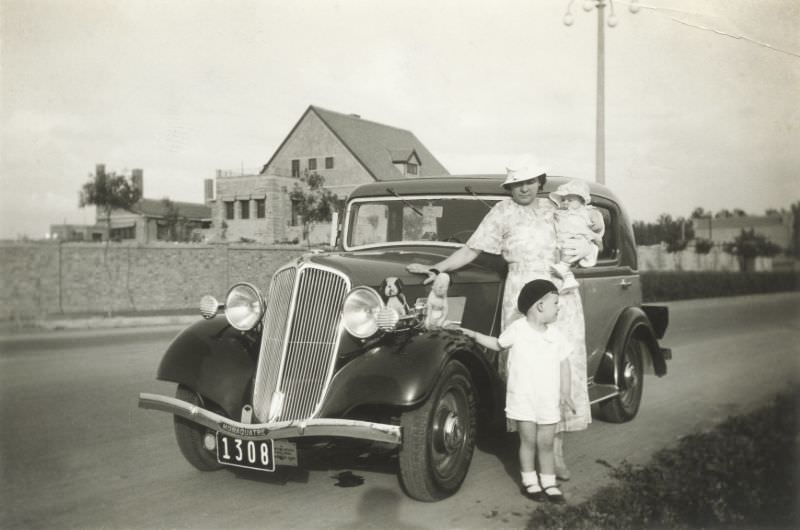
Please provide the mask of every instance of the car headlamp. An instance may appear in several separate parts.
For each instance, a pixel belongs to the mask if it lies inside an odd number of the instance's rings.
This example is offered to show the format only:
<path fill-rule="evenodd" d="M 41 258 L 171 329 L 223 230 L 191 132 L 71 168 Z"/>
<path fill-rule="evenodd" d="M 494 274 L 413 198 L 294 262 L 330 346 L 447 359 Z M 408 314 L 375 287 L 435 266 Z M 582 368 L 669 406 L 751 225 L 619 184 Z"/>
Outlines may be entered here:
<path fill-rule="evenodd" d="M 350 291 L 345 299 L 342 312 L 342 319 L 345 329 L 353 336 L 360 339 L 367 338 L 375 334 L 378 330 L 378 324 L 377 319 L 379 314 L 384 307 L 383 301 L 376 291 L 369 287 L 361 286 Z"/>
<path fill-rule="evenodd" d="M 265 310 L 265 303 L 258 289 L 249 283 L 240 283 L 233 286 L 229 291 L 226 297 L 225 310 L 225 314 L 230 324 L 235 328 L 242 331 L 247 331 L 253 328 L 260 322 Z"/>
<path fill-rule="evenodd" d="M 209 319 L 214 318 L 221 306 L 218 302 L 213 296 L 209 295 L 205 295 L 201 298 L 200 305 L 200 310 L 201 314 L 205 319 Z"/>

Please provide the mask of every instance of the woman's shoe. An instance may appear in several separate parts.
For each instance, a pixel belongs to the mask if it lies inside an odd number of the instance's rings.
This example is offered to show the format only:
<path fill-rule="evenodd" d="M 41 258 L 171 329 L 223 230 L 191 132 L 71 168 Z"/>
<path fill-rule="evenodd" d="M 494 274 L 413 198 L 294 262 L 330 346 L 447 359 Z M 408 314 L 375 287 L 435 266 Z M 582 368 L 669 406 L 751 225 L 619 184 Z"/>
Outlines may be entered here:
<path fill-rule="evenodd" d="M 555 470 L 555 474 L 557 479 L 565 482 L 570 480 L 571 476 L 570 472 L 564 464 L 560 466 L 556 463 Z"/>

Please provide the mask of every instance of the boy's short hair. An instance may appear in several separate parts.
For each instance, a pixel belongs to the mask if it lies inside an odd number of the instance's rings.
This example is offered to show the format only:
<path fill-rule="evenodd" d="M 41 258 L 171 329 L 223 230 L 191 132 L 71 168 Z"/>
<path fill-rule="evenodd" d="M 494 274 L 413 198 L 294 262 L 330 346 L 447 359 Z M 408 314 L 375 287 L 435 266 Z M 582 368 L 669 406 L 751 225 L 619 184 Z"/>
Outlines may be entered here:
<path fill-rule="evenodd" d="M 550 292 L 558 293 L 558 289 L 551 281 L 543 279 L 536 279 L 525 284 L 519 294 L 517 306 L 519 311 L 525 316 L 530 308 L 543 297 Z"/>

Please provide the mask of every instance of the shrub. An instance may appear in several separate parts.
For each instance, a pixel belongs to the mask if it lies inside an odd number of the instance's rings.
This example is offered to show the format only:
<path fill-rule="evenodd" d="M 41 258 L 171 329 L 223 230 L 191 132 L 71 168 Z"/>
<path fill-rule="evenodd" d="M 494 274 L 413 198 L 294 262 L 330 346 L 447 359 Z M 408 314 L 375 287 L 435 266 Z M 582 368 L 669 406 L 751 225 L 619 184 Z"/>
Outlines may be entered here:
<path fill-rule="evenodd" d="M 616 467 L 608 466 L 617 483 L 604 487 L 585 503 L 560 509 L 550 505 L 537 509 L 528 524 L 528 528 L 568 528 L 572 529 L 665 527 L 670 528 L 734 526 L 750 528 L 766 526 L 796 528 L 800 525 L 800 510 L 796 501 L 798 490 L 798 454 L 796 442 L 799 433 L 800 391 L 778 396 L 771 405 L 747 415 L 730 418 L 710 432 L 690 435 L 682 439 L 676 448 L 660 450 L 646 466 L 634 466 L 626 462 Z"/>
<path fill-rule="evenodd" d="M 695 252 L 698 254 L 704 255 L 709 253 L 713 247 L 713 243 L 711 240 L 703 238 L 695 238 Z"/>
<path fill-rule="evenodd" d="M 760 256 L 775 256 L 781 252 L 781 247 L 771 241 L 763 235 L 755 233 L 754 229 L 748 230 L 742 229 L 741 233 L 731 242 L 723 243 L 723 250 L 739 257 L 741 265 L 741 271 L 746 272 L 751 271 L 752 263 L 755 257 Z"/>
<path fill-rule="evenodd" d="M 772 272 L 758 272 L 742 273 L 738 272 L 684 271 L 651 271 L 641 273 L 642 288 L 644 301 L 649 302 L 730 296 L 790 291 L 796 291 L 800 285 L 800 273 L 790 271 Z"/>

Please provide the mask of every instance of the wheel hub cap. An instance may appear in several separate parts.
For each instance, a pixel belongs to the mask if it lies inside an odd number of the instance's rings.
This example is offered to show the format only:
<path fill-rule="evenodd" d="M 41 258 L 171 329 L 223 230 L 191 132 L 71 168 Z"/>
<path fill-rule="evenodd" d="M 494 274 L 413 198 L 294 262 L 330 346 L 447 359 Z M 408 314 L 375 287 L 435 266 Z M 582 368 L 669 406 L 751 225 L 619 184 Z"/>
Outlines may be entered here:
<path fill-rule="evenodd" d="M 637 376 L 635 368 L 631 363 L 626 363 L 623 375 L 624 382 L 627 390 L 633 388 L 637 383 Z"/>
<path fill-rule="evenodd" d="M 460 445 L 463 431 L 458 417 L 454 412 L 450 411 L 447 415 L 444 421 L 442 430 L 444 446 L 446 451 L 451 453 L 457 450 Z"/>

